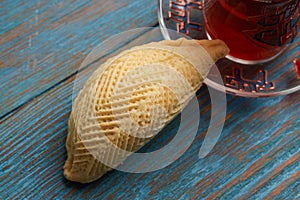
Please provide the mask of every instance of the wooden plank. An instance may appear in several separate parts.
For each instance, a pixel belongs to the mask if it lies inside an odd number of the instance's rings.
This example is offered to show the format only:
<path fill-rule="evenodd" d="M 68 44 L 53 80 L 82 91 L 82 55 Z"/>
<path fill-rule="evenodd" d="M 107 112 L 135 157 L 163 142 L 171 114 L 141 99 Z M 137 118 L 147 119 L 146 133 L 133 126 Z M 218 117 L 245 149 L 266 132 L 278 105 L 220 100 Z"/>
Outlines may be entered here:
<path fill-rule="evenodd" d="M 9 13 L 6 19 L 8 24 L 12 24 L 5 28 L 5 33 L 1 36 L 2 58 L 2 62 L 0 68 L 0 92 L 2 97 L 0 104 L 0 117 L 15 109 L 69 76 L 76 72 L 80 64 L 86 55 L 101 42 L 109 36 L 120 32 L 138 27 L 152 26 L 157 24 L 156 9 L 156 3 L 151 0 L 143 1 L 87 1 L 68 1 L 61 3 L 54 1 L 42 1 L 34 6 L 25 6 L 23 1 L 15 6 L 23 7 L 15 11 L 11 8 L 13 4 L 4 4 L 4 12 Z M 31 14 L 31 16 L 25 17 L 26 21 L 17 21 L 23 13 L 26 15 Z M 33 12 L 33 10 L 39 10 L 39 12 Z M 21 14 L 16 12 L 20 10 Z"/>
<path fill-rule="evenodd" d="M 61 175 L 61 166 L 63 165 L 65 153 L 63 147 L 64 138 L 65 131 L 61 132 L 57 132 L 50 127 L 58 122 L 49 123 L 44 130 L 50 130 L 46 136 L 49 137 L 51 142 L 46 142 L 47 146 L 43 148 L 35 146 L 33 154 L 26 156 L 29 160 L 24 163 L 30 168 L 22 173 L 25 175 L 30 174 L 24 178 L 17 177 L 10 175 L 11 179 L 21 184 L 29 181 L 33 181 L 37 183 L 34 188 L 30 188 L 31 183 L 23 187 L 24 195 L 32 194 L 34 196 L 39 194 L 44 195 L 55 194 L 57 198 L 63 195 L 67 197 L 71 197 L 77 195 L 84 197 L 91 197 L 100 193 L 99 197 L 120 197 L 120 196 L 136 198 L 152 195 L 157 197 L 161 197 L 163 191 L 167 197 L 182 194 L 185 198 L 189 193 L 193 194 L 193 189 L 187 190 L 193 185 L 192 183 L 197 181 L 197 188 L 204 192 L 195 194 L 198 197 L 209 192 L 218 184 L 231 178 L 237 172 L 241 172 L 245 171 L 244 174 L 252 174 L 250 177 L 237 176 L 237 183 L 244 182 L 249 178 L 251 180 L 247 184 L 253 184 L 254 188 L 259 185 L 252 176 L 256 176 L 248 163 L 256 163 L 257 153 L 266 154 L 267 159 L 262 158 L 259 166 L 251 165 L 264 173 L 257 174 L 260 176 L 264 175 L 268 177 L 269 170 L 265 171 L 267 165 L 274 165 L 280 159 L 284 166 L 285 160 L 293 159 L 299 152 L 297 146 L 299 139 L 293 129 L 297 124 L 292 120 L 287 123 L 284 129 L 279 126 L 278 132 L 272 133 L 272 131 L 268 132 L 264 129 L 257 132 L 253 131 L 253 134 L 258 134 L 253 138 L 243 139 L 242 133 L 236 132 L 235 135 L 230 135 L 231 130 L 226 131 L 225 135 L 221 138 L 223 143 L 216 146 L 216 150 L 210 154 L 208 159 L 198 161 L 196 155 L 199 146 L 192 146 L 192 149 L 174 165 L 160 171 L 143 175 L 137 175 L 117 172 L 115 171 L 96 183 L 86 186 L 70 183 L 65 183 Z M 234 153 L 237 149 L 232 149 L 224 156 L 223 149 L 231 148 L 231 141 L 233 141 L 246 146 L 242 149 L 242 158 L 234 158 L 230 153 Z M 275 142 L 274 146 L 280 144 L 278 148 L 282 148 L 287 144 L 285 151 L 292 155 L 286 156 L 282 153 L 275 155 L 280 152 L 275 150 L 269 151 L 265 147 Z M 295 164 L 293 161 L 287 169 L 291 173 L 298 170 L 299 158 Z M 47 116 L 51 119 L 56 119 L 64 124 L 66 121 L 67 116 L 60 117 L 56 115 Z M 164 139 L 162 137 L 149 144 L 151 148 L 157 148 L 156 143 Z M 67 96 L 59 95 L 63 97 L 53 101 L 60 101 L 65 104 L 64 100 Z M 263 143 L 258 143 L 255 139 L 262 139 L 269 140 Z M 133 194 L 129 191 L 133 188 L 141 192 Z M 41 152 L 43 153 L 39 157 L 32 160 L 33 156 Z M 275 176 L 286 176 L 286 172 L 280 172 Z M 282 132 L 288 129 L 291 135 L 286 135 Z M 151 188 L 147 194 L 147 188 L 142 188 L 148 184 Z M 67 93 L 59 88 L 57 93 Z M 234 116 L 228 120 L 230 122 L 236 120 Z M 253 161 L 245 156 L 250 157 L 254 152 Z M 36 173 L 37 177 L 33 177 L 29 172 Z M 266 184 L 273 184 L 270 178 Z M 44 134 L 42 129 L 36 134 Z M 290 152 L 291 146 L 296 152 Z M 173 188 L 174 194 L 172 194 L 170 188 Z M 251 114 L 250 110 L 244 114 Z M 53 177 L 49 181 L 46 177 Z M 141 181 L 132 185 L 129 184 L 139 181 Z M 174 131 L 172 128 L 166 132 Z M 37 188 L 41 188 L 41 190 L 35 191 Z M 52 147 L 51 143 L 57 144 Z M 122 183 L 116 185 L 117 181 Z M 243 149 L 250 149 L 245 152 Z M 279 178 L 278 183 L 283 179 Z M 236 103 L 237 99 L 231 103 Z M 290 102 L 285 102 L 286 106 Z M 248 133 L 248 138 L 252 135 Z M 203 186 L 200 182 L 205 183 Z M 241 128 L 238 126 L 233 128 Z M 272 169 L 276 169 L 275 165 Z M 10 169 L 15 172 L 17 170 Z M 118 175 L 110 175 L 115 173 Z M 115 190 L 120 192 L 112 192 Z M 197 141 L 198 145 L 201 142 Z M 238 149 L 239 146 L 234 146 Z M 250 148 L 249 146 L 254 145 Z M 65 129 L 65 127 L 60 128 Z"/>
<path fill-rule="evenodd" d="M 4 0 L 1 4 L 1 10 L 3 14 L 2 19 L 3 25 L 1 28 L 1 35 L 13 29 L 18 26 L 22 25 L 31 26 L 36 25 L 40 19 L 41 14 L 51 12 L 56 13 L 58 18 L 75 10 L 81 7 L 90 2 L 90 0 L 84 0 L 80 1 L 76 0 L 55 1 L 35 0 L 25 2 L 21 0 L 10 1 L 8 0 Z"/>
<path fill-rule="evenodd" d="M 204 159 L 198 159 L 197 155 L 208 125 L 210 113 L 210 103 L 208 93 L 204 86 L 198 93 L 201 112 L 201 125 L 198 130 L 198 135 L 194 143 L 182 157 L 168 167 L 154 172 L 143 174 L 135 174 L 113 171 L 94 183 L 83 185 L 66 181 L 62 174 L 62 168 L 66 158 L 66 154 L 64 146 L 67 132 L 67 121 L 72 101 L 72 92 L 74 81 L 77 77 L 74 75 L 24 105 L 10 115 L 1 120 L 1 137 L 5 138 L 0 142 L 1 174 L 0 192 L 4 197 L 19 198 L 94 198 L 121 198 L 125 199 L 158 198 L 191 198 L 224 197 L 255 196 L 262 198 L 273 192 L 277 188 L 281 188 L 279 195 L 283 195 L 297 184 L 298 179 L 290 178 L 299 171 L 300 138 L 298 129 L 299 119 L 299 104 L 294 100 L 299 99 L 300 94 L 296 93 L 285 97 L 279 97 L 268 99 L 248 99 L 228 96 L 228 111 L 226 124 L 219 142 L 208 156 Z M 152 151 L 167 143 L 176 131 L 179 123 L 178 117 L 160 134 L 144 147 L 142 151 Z M 146 38 L 150 40 L 158 36 L 151 31 L 122 47 L 122 50 L 139 43 Z M 89 67 L 83 69 L 78 76 L 81 80 L 85 80 L 97 64 L 97 62 Z M 188 133 L 195 130 L 189 130 L 188 123 L 194 123 L 194 119 L 189 119 L 184 128 Z M 108 58 L 104 57 L 99 62 Z"/>
<path fill-rule="evenodd" d="M 166 168 L 153 172 L 142 174 L 133 174 L 116 171 L 112 171 L 96 182 L 86 185 L 69 182 L 62 176 L 62 168 L 66 158 L 66 152 L 64 147 L 67 131 L 67 120 L 71 109 L 73 84 L 75 79 L 82 83 L 100 62 L 107 59 L 106 55 L 83 68 L 77 76 L 78 67 L 83 59 L 97 44 L 105 39 L 110 31 L 116 32 L 134 27 L 138 24 L 152 24 L 152 19 L 125 18 L 131 21 L 121 28 L 120 22 L 124 14 L 121 12 L 133 13 L 133 16 L 142 16 L 141 12 L 146 12 L 145 18 L 156 15 L 154 7 L 145 10 L 136 8 L 142 5 L 141 1 L 127 5 L 125 1 L 109 3 L 97 1 L 66 1 L 59 13 L 53 6 L 60 5 L 58 1 L 40 1 L 38 19 L 38 24 L 34 27 L 35 15 L 27 14 L 37 9 L 31 3 L 17 0 L 9 4 L 5 2 L 5 15 L 8 21 L 17 21 L 6 25 L 1 43 L 4 48 L 4 62 L 0 69 L 1 83 L 1 99 L 0 116 L 6 115 L 0 119 L 0 198 L 7 199 L 23 198 L 36 199 L 52 198 L 57 199 L 67 198 L 132 199 L 178 199 L 232 198 L 261 199 L 265 198 L 290 199 L 299 197 L 300 191 L 300 158 L 300 137 L 299 133 L 300 115 L 299 92 L 288 96 L 262 99 L 251 99 L 228 96 L 228 110 L 225 127 L 218 143 L 206 158 L 198 159 L 197 155 L 204 138 L 210 117 L 210 100 L 205 86 L 197 93 L 201 111 L 201 125 L 198 130 L 198 134 L 193 144 L 183 156 Z M 141 150 L 144 151 L 153 151 L 167 143 L 176 132 L 180 119 L 176 118 L 156 137 Z M 122 50 L 139 43 L 146 38 L 150 41 L 157 37 L 152 30 L 131 42 L 117 45 L 116 49 Z M 189 123 L 195 123 L 195 119 L 189 118 L 184 127 L 187 133 L 194 131 L 189 128 Z M 35 63 L 27 63 L 31 53 L 38 59 Z M 118 19 L 116 24 L 105 24 L 103 19 L 113 20 Z M 40 44 L 49 37 L 50 45 Z M 103 27 L 104 33 L 96 32 Z M 28 44 L 23 43 L 24 38 L 28 39 Z M 41 67 L 52 68 L 47 71 Z M 15 110 L 7 114 L 13 107 Z M 121 11 L 112 14 L 117 9 Z M 33 49 L 38 46 L 42 49 Z M 44 71 L 49 73 L 43 76 Z M 16 9 L 10 9 L 15 5 Z"/>

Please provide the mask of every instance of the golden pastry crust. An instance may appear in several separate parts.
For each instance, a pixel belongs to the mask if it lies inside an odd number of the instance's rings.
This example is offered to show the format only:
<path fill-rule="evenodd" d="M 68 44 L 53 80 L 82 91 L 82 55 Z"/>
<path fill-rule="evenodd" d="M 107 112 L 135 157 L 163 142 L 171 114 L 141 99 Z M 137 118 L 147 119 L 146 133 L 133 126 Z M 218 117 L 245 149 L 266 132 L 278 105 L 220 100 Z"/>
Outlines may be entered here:
<path fill-rule="evenodd" d="M 187 103 L 192 95 L 200 88 L 204 79 L 213 63 L 226 55 L 229 51 L 227 47 L 222 41 L 218 40 L 189 41 L 184 39 L 180 39 L 175 41 L 164 41 L 156 43 L 152 43 L 130 49 L 111 59 L 105 63 L 97 70 L 87 82 L 82 90 L 79 94 L 74 103 L 72 112 L 69 119 L 68 137 L 66 143 L 68 158 L 64 167 L 64 175 L 68 180 L 84 183 L 95 181 L 113 168 L 102 163 L 101 159 L 116 166 L 122 163 L 128 155 L 121 155 L 123 150 L 130 152 L 134 152 L 138 150 L 155 136 L 163 126 L 172 120 L 181 110 L 183 105 Z M 176 94 L 169 88 L 160 84 L 169 76 L 168 68 L 179 74 L 185 79 L 192 89 L 191 91 L 184 90 L 176 78 L 172 81 L 178 85 Z M 164 109 L 165 113 L 150 112 L 153 105 L 161 105 Z M 125 128 L 120 126 L 120 121 L 125 119 L 130 118 L 131 122 Z M 120 151 L 110 148 L 108 144 L 109 141 L 121 149 Z M 116 91 L 124 91 L 119 95 L 125 97 L 114 96 Z M 99 135 L 95 127 L 104 132 L 104 135 Z M 151 67 L 150 71 L 145 68 L 139 68 L 139 66 L 146 66 Z M 151 131 L 142 132 L 151 125 Z M 151 114 L 157 118 L 156 122 L 151 118 Z M 124 112 L 124 102 L 128 103 Z M 118 83 L 129 83 L 121 86 Z M 137 135 L 129 134 L 135 131 Z M 139 70 L 145 70 L 145 73 L 140 72 Z M 96 119 L 91 123 L 92 119 Z M 131 94 L 126 96 L 126 93 Z"/>

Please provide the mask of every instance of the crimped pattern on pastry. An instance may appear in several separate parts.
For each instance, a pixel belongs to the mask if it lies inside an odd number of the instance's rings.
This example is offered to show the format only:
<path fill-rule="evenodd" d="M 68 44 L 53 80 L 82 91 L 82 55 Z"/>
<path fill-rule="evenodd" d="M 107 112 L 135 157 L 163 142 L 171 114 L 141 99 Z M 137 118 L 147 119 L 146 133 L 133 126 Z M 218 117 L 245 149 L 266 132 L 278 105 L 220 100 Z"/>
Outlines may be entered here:
<path fill-rule="evenodd" d="M 68 157 L 64 167 L 64 175 L 68 180 L 84 183 L 93 182 L 115 166 L 120 165 L 131 153 L 136 151 L 149 141 L 169 122 L 180 112 L 194 94 L 201 86 L 204 79 L 215 61 L 225 56 L 229 51 L 226 45 L 220 40 L 202 40 L 198 41 L 192 40 L 180 39 L 175 41 L 163 41 L 155 43 L 151 43 L 129 49 L 110 59 L 98 68 L 86 83 L 74 102 L 68 124 L 68 133 L 66 145 Z"/>

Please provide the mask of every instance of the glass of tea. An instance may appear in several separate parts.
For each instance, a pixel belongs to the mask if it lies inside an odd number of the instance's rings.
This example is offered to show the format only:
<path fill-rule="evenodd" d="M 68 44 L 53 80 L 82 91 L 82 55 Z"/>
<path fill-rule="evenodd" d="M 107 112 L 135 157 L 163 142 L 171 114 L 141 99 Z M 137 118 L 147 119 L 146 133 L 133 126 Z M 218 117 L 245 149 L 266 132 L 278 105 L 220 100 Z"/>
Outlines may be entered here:
<path fill-rule="evenodd" d="M 204 0 L 204 5 L 203 12 L 205 23 L 207 36 L 212 39 L 221 39 L 229 46 L 230 50 L 228 58 L 236 62 L 246 64 L 254 64 L 263 63 L 271 60 L 278 56 L 288 45 L 292 43 L 297 36 L 299 30 L 300 6 L 299 0 Z"/>

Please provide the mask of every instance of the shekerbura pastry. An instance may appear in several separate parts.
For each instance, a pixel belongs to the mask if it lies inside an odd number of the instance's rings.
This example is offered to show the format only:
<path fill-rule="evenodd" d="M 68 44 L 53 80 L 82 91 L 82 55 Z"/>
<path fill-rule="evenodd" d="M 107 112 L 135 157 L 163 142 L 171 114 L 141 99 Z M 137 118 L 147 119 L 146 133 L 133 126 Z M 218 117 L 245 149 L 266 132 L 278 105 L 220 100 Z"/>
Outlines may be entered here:
<path fill-rule="evenodd" d="M 64 168 L 64 175 L 68 180 L 84 183 L 91 182 L 98 179 L 104 174 L 124 162 L 129 155 L 139 149 L 149 141 L 169 122 L 179 113 L 201 86 L 210 69 L 214 62 L 228 54 L 228 47 L 221 40 L 195 40 L 180 39 L 173 41 L 164 41 L 147 44 L 129 49 L 110 59 L 100 66 L 88 80 L 74 101 L 68 124 L 68 134 L 66 144 L 68 155 Z"/>

